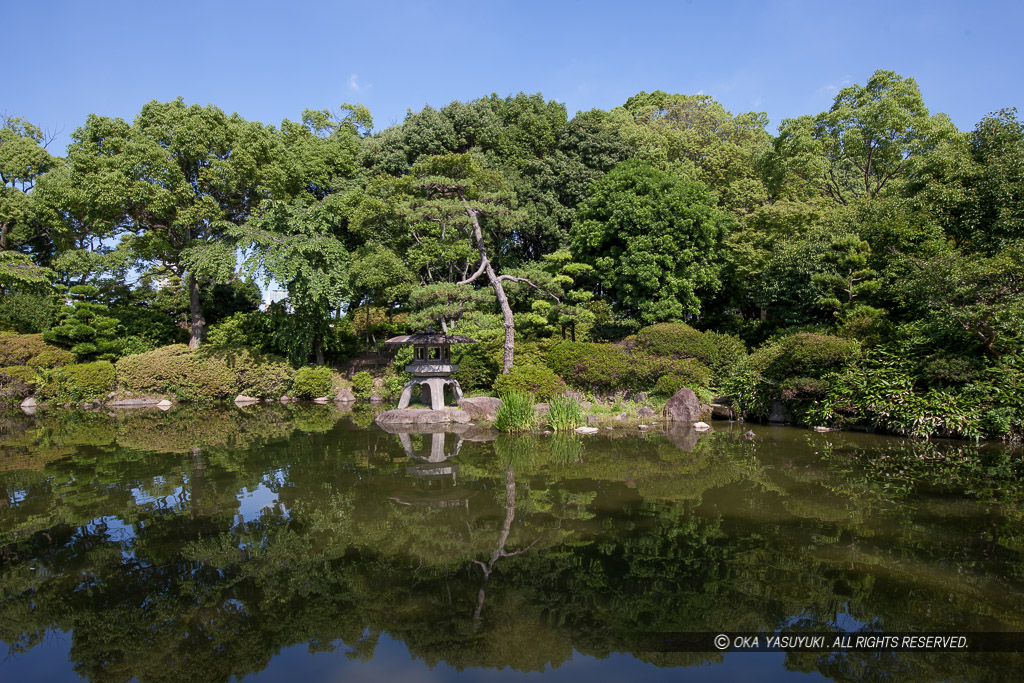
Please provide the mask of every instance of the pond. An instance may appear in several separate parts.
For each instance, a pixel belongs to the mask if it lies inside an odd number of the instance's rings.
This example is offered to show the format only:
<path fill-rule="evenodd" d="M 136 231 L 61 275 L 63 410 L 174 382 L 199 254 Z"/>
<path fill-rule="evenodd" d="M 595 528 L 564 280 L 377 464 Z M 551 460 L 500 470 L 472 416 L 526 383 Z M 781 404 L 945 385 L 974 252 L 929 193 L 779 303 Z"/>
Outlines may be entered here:
<path fill-rule="evenodd" d="M 919 632 L 986 634 L 1010 650 L 1024 650 L 1024 472 L 1020 448 L 995 444 L 915 442 L 896 438 L 717 422 L 710 433 L 624 429 L 589 435 L 500 435 L 470 426 L 458 434 L 390 434 L 373 425 L 369 409 L 346 412 L 334 406 L 272 404 L 246 408 L 149 410 L 114 413 L 63 411 L 0 414 L 0 637 L 8 650 L 0 661 L 0 680 L 138 681 L 519 679 L 528 674 L 554 679 L 800 679 L 995 680 L 1016 678 L 1024 661 L 1018 652 L 718 651 L 686 644 L 710 634 L 845 633 L 881 634 Z"/>

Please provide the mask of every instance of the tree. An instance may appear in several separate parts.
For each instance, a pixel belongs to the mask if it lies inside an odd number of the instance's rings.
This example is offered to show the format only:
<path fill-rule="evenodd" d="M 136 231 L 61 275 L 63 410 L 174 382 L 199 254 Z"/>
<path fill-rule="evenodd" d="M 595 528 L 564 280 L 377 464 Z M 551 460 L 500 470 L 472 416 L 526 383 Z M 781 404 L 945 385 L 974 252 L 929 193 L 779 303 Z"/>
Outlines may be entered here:
<path fill-rule="evenodd" d="M 58 163 L 45 149 L 46 141 L 42 130 L 23 119 L 16 117 L 0 116 L 0 252 L 20 246 L 32 238 L 35 210 L 30 192 L 41 175 Z"/>
<path fill-rule="evenodd" d="M 878 70 L 874 73 L 864 86 L 853 85 L 839 91 L 830 110 L 815 117 L 806 116 L 783 121 L 774 151 L 784 159 L 779 162 L 806 182 L 818 177 L 822 190 L 837 203 L 847 204 L 861 197 L 874 198 L 894 183 L 908 175 L 916 159 L 956 133 L 955 127 L 944 114 L 930 116 L 914 79 L 902 77 L 891 71 Z"/>
<path fill-rule="evenodd" d="M 701 295 L 713 293 L 719 285 L 719 253 L 726 235 L 727 216 L 716 209 L 714 197 L 703 184 L 683 178 L 676 174 L 633 161 L 620 165 L 593 184 L 588 198 L 578 211 L 572 234 L 572 251 L 578 261 L 593 266 L 598 298 L 606 296 L 621 313 L 637 317 L 648 324 L 699 314 L 701 308 Z"/>
<path fill-rule="evenodd" d="M 69 290 L 70 307 L 65 306 L 61 312 L 61 317 L 53 328 L 43 333 L 43 338 L 53 343 L 68 347 L 80 362 L 95 360 L 114 360 L 118 357 L 117 319 L 106 315 L 107 307 L 96 301 L 98 289 L 91 285 L 76 285 Z"/>
<path fill-rule="evenodd" d="M 214 106 L 187 105 L 181 98 L 165 103 L 153 101 L 145 105 L 133 123 L 91 115 L 84 126 L 74 133 L 68 159 L 78 171 L 78 179 L 89 192 L 89 203 L 117 209 L 119 228 L 128 234 L 123 244 L 158 273 L 180 277 L 188 290 L 191 333 L 189 345 L 197 348 L 205 333 L 206 323 L 200 297 L 202 281 L 221 282 L 233 279 L 236 262 L 236 245 L 228 238 L 232 228 L 245 223 L 261 198 L 282 190 L 274 135 L 259 123 L 246 121 L 236 114 L 228 116 Z"/>
<path fill-rule="evenodd" d="M 855 298 L 876 291 L 879 285 L 875 279 L 876 272 L 867 266 L 871 250 L 867 242 L 852 234 L 846 234 L 835 237 L 820 258 L 828 271 L 812 275 L 812 281 L 825 288 L 828 293 L 817 300 L 819 304 L 833 308 L 838 315 L 853 308 Z"/>

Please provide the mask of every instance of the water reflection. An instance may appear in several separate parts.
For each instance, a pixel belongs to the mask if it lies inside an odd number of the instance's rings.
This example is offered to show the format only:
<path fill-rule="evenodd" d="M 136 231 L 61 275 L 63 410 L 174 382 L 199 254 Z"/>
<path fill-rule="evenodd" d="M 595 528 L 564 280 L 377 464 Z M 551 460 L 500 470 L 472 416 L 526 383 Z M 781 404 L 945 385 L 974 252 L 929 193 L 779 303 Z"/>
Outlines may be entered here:
<path fill-rule="evenodd" d="M 1024 630 L 1024 510 L 1019 453 L 1006 449 L 758 427 L 753 441 L 722 429 L 694 440 L 679 431 L 628 439 L 613 435 L 500 436 L 469 430 L 395 434 L 357 425 L 365 416 L 325 406 L 271 405 L 216 411 L 176 408 L 114 415 L 56 412 L 0 417 L 0 636 L 16 659 L 61 631 L 71 640 L 67 678 L 224 681 L 264 670 L 280 650 L 302 643 L 310 652 L 344 649 L 353 660 L 371 660 L 385 633 L 425 664 L 539 671 L 563 665 L 577 653 L 603 658 L 627 651 L 639 665 L 686 666 L 721 662 L 718 653 L 649 653 L 649 634 L 682 631 L 760 631 L 788 626 L 819 630 Z M 782 671 L 818 672 L 841 681 L 886 676 L 921 680 L 1005 678 L 1019 661 L 1006 654 L 971 657 L 854 654 L 842 656 L 787 654 Z"/>

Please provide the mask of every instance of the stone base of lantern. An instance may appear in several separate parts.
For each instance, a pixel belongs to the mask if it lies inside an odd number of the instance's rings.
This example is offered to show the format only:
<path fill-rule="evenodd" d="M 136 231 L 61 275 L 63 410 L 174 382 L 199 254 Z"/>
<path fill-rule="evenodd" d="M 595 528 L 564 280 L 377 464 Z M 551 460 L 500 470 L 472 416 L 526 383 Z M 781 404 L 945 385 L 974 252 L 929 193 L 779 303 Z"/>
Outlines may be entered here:
<path fill-rule="evenodd" d="M 464 395 L 458 381 L 449 377 L 417 377 L 407 382 L 403 389 L 398 406 L 399 410 L 407 408 L 411 400 L 413 389 L 419 385 L 424 387 L 421 391 L 429 391 L 431 410 L 445 410 L 444 393 L 445 385 L 449 386 L 457 405 Z"/>

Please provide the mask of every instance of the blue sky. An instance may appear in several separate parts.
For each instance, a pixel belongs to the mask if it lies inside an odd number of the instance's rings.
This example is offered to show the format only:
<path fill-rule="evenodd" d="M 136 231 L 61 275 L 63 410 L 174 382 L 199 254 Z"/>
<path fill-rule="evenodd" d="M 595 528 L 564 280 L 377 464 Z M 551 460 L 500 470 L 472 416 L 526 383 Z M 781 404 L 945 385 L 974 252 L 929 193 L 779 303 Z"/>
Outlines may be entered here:
<path fill-rule="evenodd" d="M 571 115 L 579 110 L 615 107 L 640 90 L 711 94 L 732 111 L 767 111 L 772 133 L 783 118 L 826 111 L 840 86 L 863 82 L 880 67 L 917 79 L 930 111 L 947 113 L 961 129 L 968 130 L 989 111 L 1014 105 L 1024 110 L 1024 79 L 1017 36 L 1024 25 L 1024 2 L 749 2 L 617 2 L 583 1 L 318 3 L 248 2 L 39 2 L 9 3 L 3 12 L 5 65 L 0 72 L 0 113 L 21 116 L 57 134 L 50 152 L 62 153 L 71 133 L 91 113 L 132 119 L 146 100 L 182 98 L 271 124 L 299 117 L 303 108 L 333 108 L 344 102 L 362 102 L 371 109 L 377 130 L 401 122 L 407 109 L 522 91 L 565 103 Z"/>

